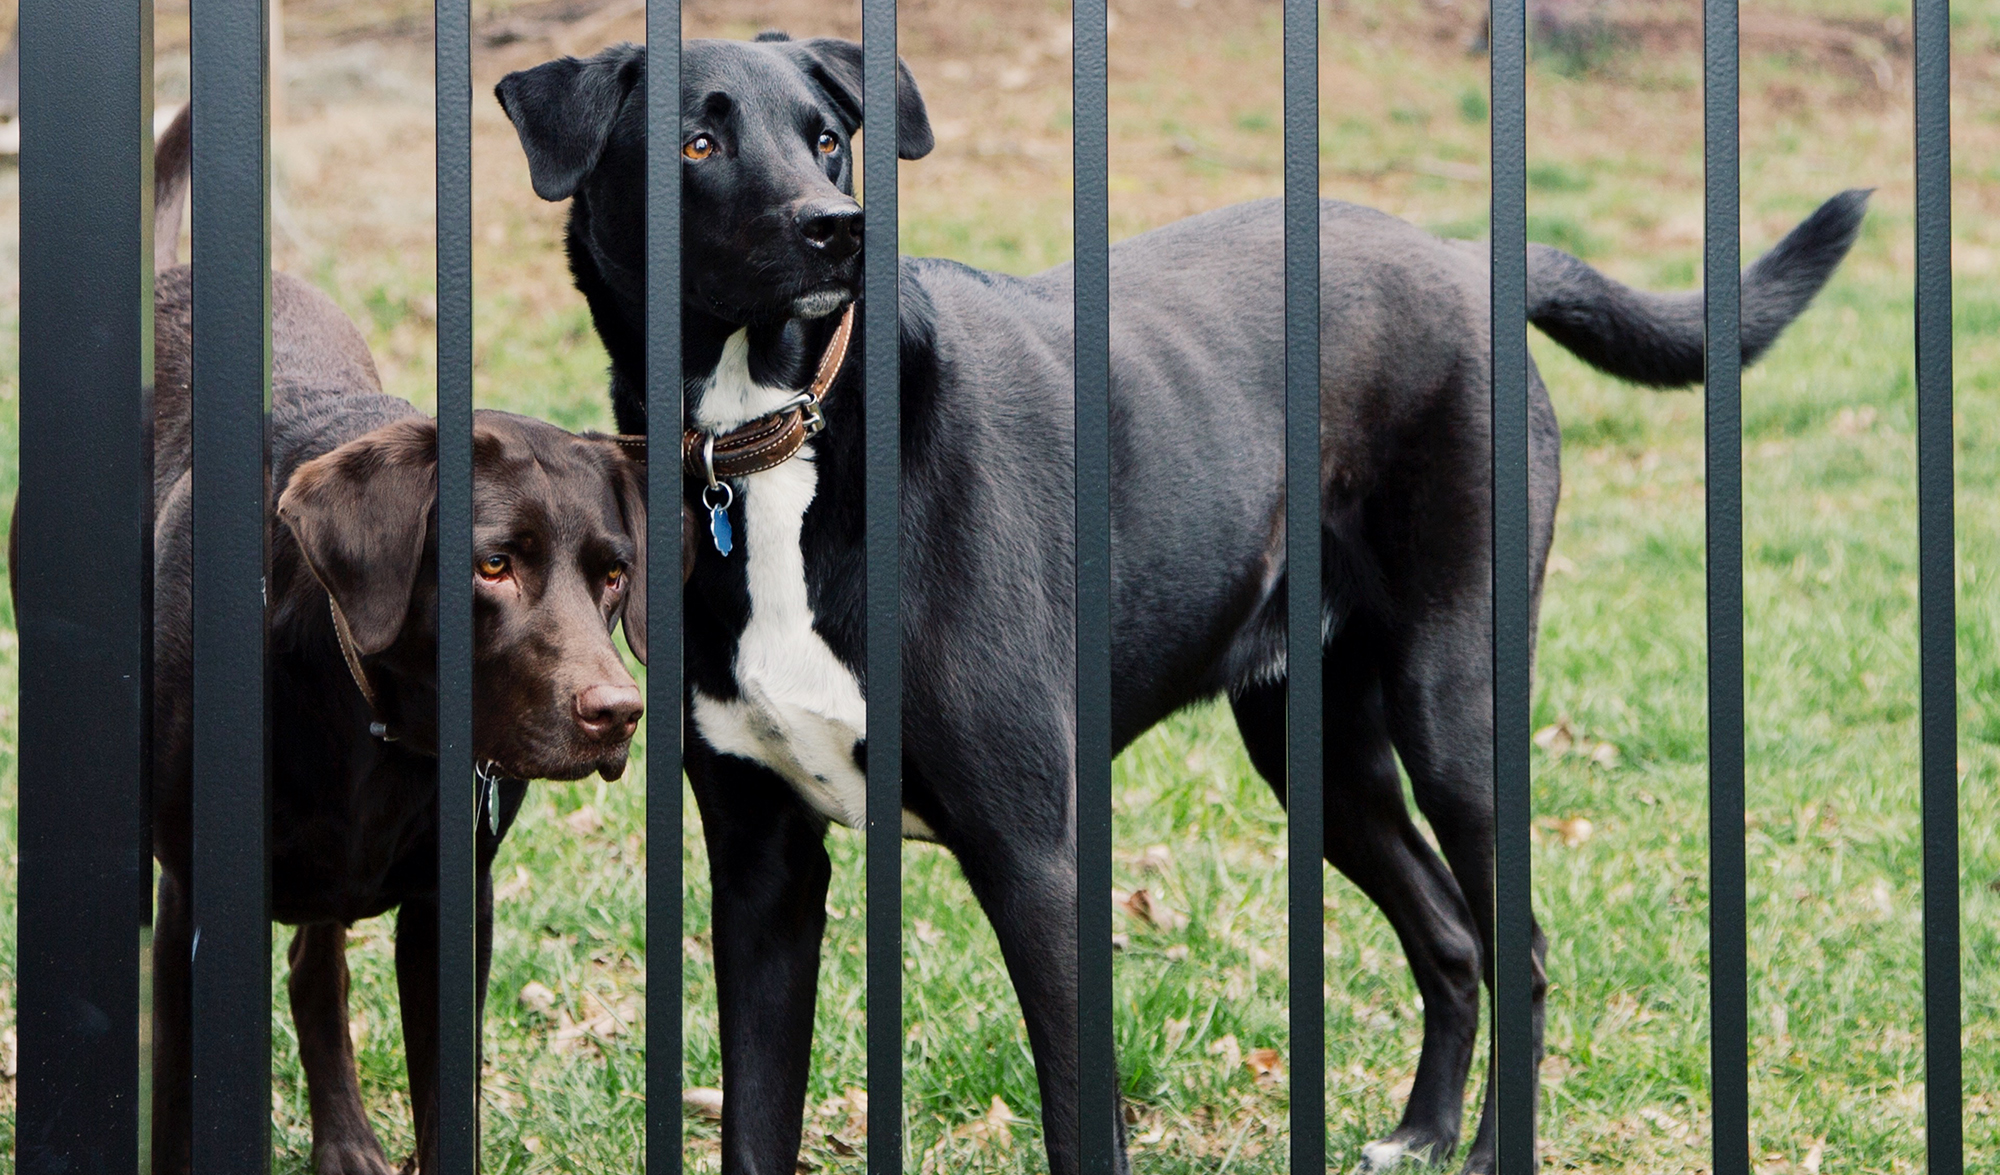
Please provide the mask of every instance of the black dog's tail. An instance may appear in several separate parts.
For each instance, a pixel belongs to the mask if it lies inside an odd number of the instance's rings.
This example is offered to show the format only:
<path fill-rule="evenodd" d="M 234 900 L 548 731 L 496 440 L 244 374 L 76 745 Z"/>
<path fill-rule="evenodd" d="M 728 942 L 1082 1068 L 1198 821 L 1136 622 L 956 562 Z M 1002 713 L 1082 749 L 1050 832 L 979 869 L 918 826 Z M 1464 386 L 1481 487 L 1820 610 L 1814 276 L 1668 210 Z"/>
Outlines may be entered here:
<path fill-rule="evenodd" d="M 163 272 L 177 264 L 177 245 L 190 179 L 192 127 L 192 103 L 183 107 L 156 143 L 154 164 L 155 172 L 154 254 L 155 273 Z"/>
<path fill-rule="evenodd" d="M 1660 295 L 1630 288 L 1614 281 L 1569 254 L 1545 245 L 1532 245 L 1529 252 L 1528 317 L 1541 330 L 1587 363 L 1618 378 L 1663 389 L 1699 382 L 1704 374 L 1704 305 L 1702 291 Z M 1871 190 L 1853 189 L 1832 197 L 1743 273 L 1741 281 L 1741 354 L 1744 365 L 1754 362 L 1811 301 L 1847 253 L 1857 235 Z"/>

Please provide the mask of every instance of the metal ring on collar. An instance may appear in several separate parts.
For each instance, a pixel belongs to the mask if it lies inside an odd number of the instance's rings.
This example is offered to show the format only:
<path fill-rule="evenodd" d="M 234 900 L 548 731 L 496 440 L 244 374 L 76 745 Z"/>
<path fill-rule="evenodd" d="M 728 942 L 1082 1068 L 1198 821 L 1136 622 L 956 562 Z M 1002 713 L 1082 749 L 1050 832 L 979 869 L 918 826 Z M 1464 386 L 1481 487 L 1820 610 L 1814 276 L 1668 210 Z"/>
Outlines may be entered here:
<path fill-rule="evenodd" d="M 796 408 L 800 410 L 804 427 L 805 436 L 809 439 L 819 433 L 826 426 L 818 397 L 809 389 L 799 393 L 776 409 L 779 414 Z"/>
<path fill-rule="evenodd" d="M 713 482 L 710 486 L 704 487 L 701 492 L 701 500 L 705 508 L 711 511 L 727 511 L 733 503 L 733 489 L 727 482 Z M 710 493 L 715 490 L 720 490 L 722 495 L 720 503 L 710 501 Z"/>
<path fill-rule="evenodd" d="M 703 460 L 707 481 L 707 486 L 704 491 L 704 502 L 708 488 L 712 489 L 722 484 L 718 480 L 715 473 L 714 456 L 716 437 L 714 433 L 705 433 L 704 437 Z"/>

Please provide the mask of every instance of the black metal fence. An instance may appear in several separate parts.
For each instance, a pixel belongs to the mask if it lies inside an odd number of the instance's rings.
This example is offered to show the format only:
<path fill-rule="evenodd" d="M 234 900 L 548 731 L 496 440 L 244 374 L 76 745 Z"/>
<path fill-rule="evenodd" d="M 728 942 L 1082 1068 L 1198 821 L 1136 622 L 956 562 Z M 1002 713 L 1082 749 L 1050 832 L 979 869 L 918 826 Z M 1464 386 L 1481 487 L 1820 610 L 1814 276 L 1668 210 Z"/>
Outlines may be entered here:
<path fill-rule="evenodd" d="M 21 1172 L 137 1171 L 147 1146 L 151 566 L 150 407 L 133 390 L 152 385 L 152 26 L 149 6 L 120 0 L 22 0 L 19 1083 L 16 1144 Z M 269 400 L 268 11 L 263 0 L 194 0 L 195 1170 L 252 1172 L 269 1165 L 269 947 L 265 894 L 263 573 Z M 1504 1175 L 1533 1170 L 1536 1098 L 1531 1051 L 1526 191 L 1524 0 L 1493 4 L 1492 69 L 1493 717 L 1498 812 L 1495 1048 Z M 1949 0 L 1915 0 L 1920 591 L 1927 1148 L 1932 1175 L 1961 1171 L 1950 271 Z M 868 317 L 868 1083 L 876 1105 L 900 1106 L 900 738 L 895 0 L 864 0 Z M 1738 285 L 1711 281 L 1706 292 L 1713 1165 L 1719 1175 L 1749 1172 Z M 1105 0 L 1075 0 L 1077 788 L 1079 893 L 1111 890 L 1109 306 Z M 1325 1171 L 1317 528 L 1288 527 L 1292 1170 Z M 440 584 L 440 1011 L 444 1172 L 467 1174 L 477 1165 L 474 827 L 470 581 L 445 575 Z M 469 565 L 471 555 L 471 9 L 467 0 L 437 3 L 439 565 Z M 1315 0 L 1284 0 L 1287 492 L 1317 495 L 1318 391 L 1318 14 Z M 650 481 L 649 842 L 673 846 L 681 835 L 678 483 L 667 475 Z M 654 852 L 648 864 L 648 1169 L 681 1169 L 679 851 Z M 679 163 L 673 152 L 648 160 L 648 419 L 665 424 L 669 453 L 681 417 Z M 1738 272 L 1737 20 L 1734 0 L 1705 0 L 1706 273 Z M 1110 907 L 1079 902 L 1080 1053 L 1086 1172 L 1111 1172 L 1115 1108 Z M 680 6 L 652 0 L 647 120 L 653 142 L 677 138 Z M 870 1135 L 869 1170 L 902 1170 L 901 1132 L 893 1125 Z"/>

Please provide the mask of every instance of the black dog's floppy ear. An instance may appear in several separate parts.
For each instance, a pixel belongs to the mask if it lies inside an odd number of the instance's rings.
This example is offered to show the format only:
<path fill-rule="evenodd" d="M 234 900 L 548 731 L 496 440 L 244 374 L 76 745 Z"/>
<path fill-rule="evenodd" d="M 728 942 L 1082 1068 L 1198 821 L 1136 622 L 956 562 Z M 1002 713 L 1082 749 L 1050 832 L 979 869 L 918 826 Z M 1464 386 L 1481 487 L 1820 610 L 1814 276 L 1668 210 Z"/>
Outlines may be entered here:
<path fill-rule="evenodd" d="M 644 46 L 622 44 L 585 59 L 565 57 L 504 76 L 494 92 L 515 127 L 529 163 L 534 191 L 543 199 L 554 202 L 571 197 L 598 162 L 623 102 L 638 82 L 645 60 Z"/>
<path fill-rule="evenodd" d="M 630 587 L 624 606 L 622 621 L 628 645 L 641 664 L 647 663 L 647 517 L 647 465 L 645 460 L 621 449 L 614 454 L 614 476 L 620 510 L 626 528 L 634 543 L 634 564 L 628 576 Z"/>
<path fill-rule="evenodd" d="M 862 125 L 863 66 L 862 47 L 856 42 L 836 38 L 819 38 L 792 43 L 803 67 L 838 106 L 850 134 Z M 899 56 L 897 64 L 897 155 L 904 160 L 921 159 L 934 148 L 934 137 L 923 98 L 906 63 Z"/>
<path fill-rule="evenodd" d="M 428 418 L 411 418 L 384 426 L 298 467 L 278 502 L 277 513 L 294 535 L 311 572 L 332 597 L 360 655 L 376 654 L 391 646 L 404 624 L 425 550 L 436 494 L 437 426 Z"/>

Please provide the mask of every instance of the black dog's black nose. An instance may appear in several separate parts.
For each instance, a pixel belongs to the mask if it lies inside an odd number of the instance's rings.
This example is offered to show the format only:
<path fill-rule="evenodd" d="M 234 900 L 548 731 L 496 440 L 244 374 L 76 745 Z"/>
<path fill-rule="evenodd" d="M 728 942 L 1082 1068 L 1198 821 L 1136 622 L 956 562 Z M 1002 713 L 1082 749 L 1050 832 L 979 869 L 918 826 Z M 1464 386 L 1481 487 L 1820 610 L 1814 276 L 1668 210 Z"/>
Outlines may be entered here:
<path fill-rule="evenodd" d="M 859 250 L 863 229 L 863 214 L 861 208 L 849 201 L 810 204 L 800 211 L 797 222 L 800 233 L 810 245 L 839 257 L 849 256 Z"/>

